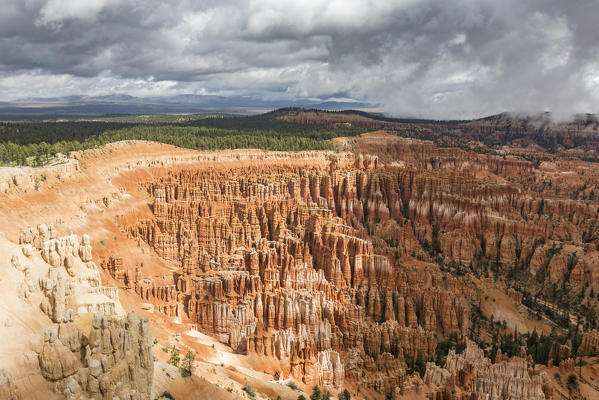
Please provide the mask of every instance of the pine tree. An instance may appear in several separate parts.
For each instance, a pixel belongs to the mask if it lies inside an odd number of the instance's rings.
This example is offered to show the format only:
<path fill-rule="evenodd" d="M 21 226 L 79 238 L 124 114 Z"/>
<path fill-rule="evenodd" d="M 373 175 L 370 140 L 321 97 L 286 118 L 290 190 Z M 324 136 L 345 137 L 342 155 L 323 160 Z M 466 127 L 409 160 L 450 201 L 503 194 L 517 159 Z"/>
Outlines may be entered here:
<path fill-rule="evenodd" d="M 423 358 L 422 352 L 418 350 L 418 354 L 415 363 L 415 371 L 418 372 L 421 378 L 425 376 L 424 375 L 426 370 L 425 364 Z"/>
<path fill-rule="evenodd" d="M 338 398 L 338 400 L 351 400 L 351 396 L 348 390 L 346 389 L 343 390 L 343 391 L 339 393 Z"/>
<path fill-rule="evenodd" d="M 185 356 L 183 360 L 183 364 L 181 370 L 182 376 L 187 377 L 187 376 L 191 376 L 193 372 L 193 366 L 195 359 L 195 358 L 194 354 L 190 351 L 188 351 Z"/>
<path fill-rule="evenodd" d="M 314 386 L 313 388 L 313 392 L 310 396 L 310 400 L 322 400 L 322 394 L 320 389 L 318 386 Z"/>

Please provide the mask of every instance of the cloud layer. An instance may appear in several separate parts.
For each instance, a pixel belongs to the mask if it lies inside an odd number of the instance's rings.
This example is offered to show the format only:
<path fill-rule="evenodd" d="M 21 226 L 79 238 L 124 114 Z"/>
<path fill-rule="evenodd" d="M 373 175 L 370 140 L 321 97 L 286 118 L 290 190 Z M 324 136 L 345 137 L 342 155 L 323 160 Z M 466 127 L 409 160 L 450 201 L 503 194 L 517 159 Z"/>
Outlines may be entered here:
<path fill-rule="evenodd" d="M 202 0 L 94 0 L 4 0 L 0 13 L 0 100 L 79 94 L 127 93 L 142 96 L 186 93 L 254 96 L 266 99 L 339 98 L 373 102 L 392 115 L 437 118 L 470 118 L 504 111 L 533 112 L 549 110 L 561 118 L 577 112 L 599 112 L 599 32 L 596 28 L 599 3 L 593 0 L 478 0 L 397 0 L 306 0 L 294 3 L 277 0 Z"/>

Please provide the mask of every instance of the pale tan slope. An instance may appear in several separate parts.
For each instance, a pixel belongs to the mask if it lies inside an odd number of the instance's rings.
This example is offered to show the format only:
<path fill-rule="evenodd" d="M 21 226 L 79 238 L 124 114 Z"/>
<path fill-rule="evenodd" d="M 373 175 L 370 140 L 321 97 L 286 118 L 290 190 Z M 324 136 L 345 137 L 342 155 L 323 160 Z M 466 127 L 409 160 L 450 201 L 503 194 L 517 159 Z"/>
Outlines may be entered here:
<path fill-rule="evenodd" d="M 23 256 L 20 246 L 10 242 L 0 232 L 0 307 L 0 369 L 4 369 L 12 375 L 20 393 L 27 393 L 26 399 L 45 399 L 52 398 L 50 393 L 51 385 L 39 375 L 38 357 L 35 351 L 41 349 L 44 331 L 53 322 L 40 310 L 41 292 L 34 293 L 30 298 L 26 299 L 21 294 L 26 275 L 13 266 L 13 256 L 24 266 L 28 266 L 30 280 L 35 283 L 47 272 L 48 266 L 37 253 L 28 259 Z"/>

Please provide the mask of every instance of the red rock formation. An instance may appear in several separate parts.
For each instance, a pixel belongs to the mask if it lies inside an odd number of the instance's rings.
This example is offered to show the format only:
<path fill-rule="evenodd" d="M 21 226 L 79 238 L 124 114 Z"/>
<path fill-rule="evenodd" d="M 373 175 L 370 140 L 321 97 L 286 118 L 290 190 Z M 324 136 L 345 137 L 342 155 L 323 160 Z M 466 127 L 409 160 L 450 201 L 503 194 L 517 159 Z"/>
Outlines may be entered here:
<path fill-rule="evenodd" d="M 522 293 L 518 291 L 513 289 L 514 288 L 509 288 L 507 291 L 508 296 L 517 303 L 520 304 L 522 301 L 523 296 Z"/>
<path fill-rule="evenodd" d="M 589 353 L 595 353 L 599 352 L 599 331 L 595 330 L 589 331 L 591 332 L 586 332 L 583 336 L 580 348 L 581 351 Z"/>
<path fill-rule="evenodd" d="M 428 363 L 423 381 L 433 389 L 433 399 L 445 398 L 452 387 L 457 387 L 462 391 L 461 398 L 507 398 L 517 400 L 543 400 L 552 398 L 551 381 L 547 374 L 529 367 L 530 361 L 519 357 L 505 358 L 501 357 L 493 364 L 473 342 L 468 341 L 463 354 L 457 354 L 452 349 L 448 355 L 444 368 L 439 367 L 432 363 Z"/>
<path fill-rule="evenodd" d="M 500 276 L 510 271 L 525 270 L 540 281 L 565 282 L 578 287 L 599 281 L 593 254 L 581 245 L 593 232 L 598 206 L 543 192 L 532 164 L 511 158 L 479 155 L 455 149 L 440 149 L 431 144 L 407 140 L 370 140 L 368 136 L 356 142 L 354 164 L 331 161 L 327 167 L 303 167 L 282 163 L 265 169 L 255 165 L 244 168 L 202 167 L 171 171 L 140 184 L 150 197 L 151 218 L 133 221 L 125 216 L 119 221 L 130 237 L 152 248 L 160 257 L 179 268 L 173 275 L 153 276 L 115 254 L 100 265 L 124 287 L 132 288 L 143 301 L 167 316 L 188 320 L 238 351 L 276 357 L 288 364 L 292 375 L 308 383 L 342 384 L 339 379 L 321 378 L 330 373 L 318 370 L 318 355 L 327 350 L 327 360 L 340 358 L 346 376 L 372 388 L 383 388 L 388 394 L 406 375 L 401 373 L 379 376 L 379 359 L 401 369 L 405 365 L 404 356 L 433 358 L 437 336 L 466 335 L 470 332 L 470 301 L 478 296 L 473 289 L 431 267 L 424 267 L 415 258 L 463 268 L 467 272 L 485 268 Z M 508 295 L 521 303 L 521 292 L 509 288 Z"/>
<path fill-rule="evenodd" d="M 403 219 L 395 172 L 382 174 L 331 168 L 327 170 L 280 167 L 265 171 L 256 168 L 240 170 L 191 170 L 172 173 L 160 180 L 143 184 L 153 198 L 153 218 L 125 226 L 131 236 L 147 243 L 163 258 L 179 265 L 181 270 L 172 279 L 147 276 L 115 255 L 100 264 L 119 282 L 130 285 L 144 302 L 152 303 L 157 310 L 172 317 L 188 318 L 201 330 L 212 334 L 238 351 L 276 357 L 289 363 L 291 374 L 309 384 L 342 385 L 344 376 L 349 374 L 363 384 L 391 391 L 405 373 L 393 373 L 394 378 L 382 378 L 377 368 L 382 359 L 405 367 L 404 356 L 432 358 L 435 352 L 435 334 L 466 333 L 469 328 L 469 307 L 454 279 L 444 279 L 434 270 L 421 271 L 400 264 L 385 254 L 377 254 L 368 236 L 355 227 L 365 221 L 372 224 Z M 366 375 L 345 368 L 349 349 L 355 349 L 354 363 L 363 367 Z M 419 246 L 413 230 L 404 228 L 402 245 Z"/>

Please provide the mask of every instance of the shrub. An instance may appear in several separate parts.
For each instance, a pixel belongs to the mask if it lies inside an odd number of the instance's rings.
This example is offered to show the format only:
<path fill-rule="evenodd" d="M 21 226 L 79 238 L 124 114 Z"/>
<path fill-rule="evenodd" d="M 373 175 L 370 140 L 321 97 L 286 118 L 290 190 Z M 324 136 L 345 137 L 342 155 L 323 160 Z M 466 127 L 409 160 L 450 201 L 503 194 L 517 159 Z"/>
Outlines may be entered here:
<path fill-rule="evenodd" d="M 247 383 L 243 386 L 242 390 L 246 392 L 249 396 L 253 398 L 256 394 L 254 389 Z"/>
<path fill-rule="evenodd" d="M 569 388 L 574 388 L 578 386 L 578 379 L 576 375 L 574 374 L 570 374 L 567 379 L 567 384 Z"/>
<path fill-rule="evenodd" d="M 180 362 L 180 354 L 178 349 L 173 344 L 173 347 L 171 349 L 171 356 L 169 360 L 169 363 L 173 365 L 178 367 Z"/>

